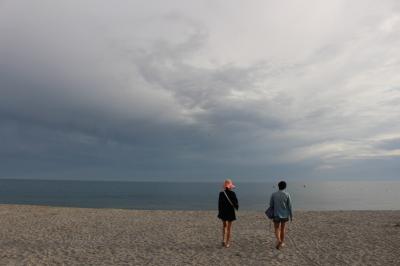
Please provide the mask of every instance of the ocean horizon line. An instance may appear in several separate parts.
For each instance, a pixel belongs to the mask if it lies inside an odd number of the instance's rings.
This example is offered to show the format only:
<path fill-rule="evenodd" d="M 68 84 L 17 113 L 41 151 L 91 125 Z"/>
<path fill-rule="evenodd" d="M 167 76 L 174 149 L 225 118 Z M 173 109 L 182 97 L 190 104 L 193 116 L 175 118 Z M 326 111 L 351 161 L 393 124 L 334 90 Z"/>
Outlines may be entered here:
<path fill-rule="evenodd" d="M 66 181 L 89 182 L 110 182 L 149 183 L 186 183 L 190 184 L 195 183 L 219 183 L 223 182 L 227 178 L 222 178 L 218 180 L 174 180 L 170 179 L 160 180 L 145 180 L 140 179 L 136 180 L 124 179 L 89 179 L 81 178 L 83 179 L 67 178 L 37 178 L 15 177 L 0 177 L 0 180 L 9 181 Z M 356 178 L 352 179 L 346 178 L 347 179 L 335 178 L 306 178 L 296 179 L 284 178 L 278 179 L 252 180 L 242 180 L 228 177 L 238 184 L 243 183 L 249 184 L 254 183 L 276 183 L 284 179 L 287 182 L 299 183 L 306 182 L 400 182 L 400 180 L 387 178 L 373 179 L 362 179 Z"/>

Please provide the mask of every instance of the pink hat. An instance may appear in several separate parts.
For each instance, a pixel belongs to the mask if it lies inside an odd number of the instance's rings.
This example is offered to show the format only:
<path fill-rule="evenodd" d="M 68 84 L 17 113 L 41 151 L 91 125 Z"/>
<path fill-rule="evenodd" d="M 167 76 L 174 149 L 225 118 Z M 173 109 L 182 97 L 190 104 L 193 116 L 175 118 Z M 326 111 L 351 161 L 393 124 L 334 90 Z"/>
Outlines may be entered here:
<path fill-rule="evenodd" d="M 224 186 L 223 184 L 224 189 L 227 188 L 227 189 L 231 189 L 235 188 L 235 186 L 232 181 L 233 180 L 227 179 L 224 181 Z"/>

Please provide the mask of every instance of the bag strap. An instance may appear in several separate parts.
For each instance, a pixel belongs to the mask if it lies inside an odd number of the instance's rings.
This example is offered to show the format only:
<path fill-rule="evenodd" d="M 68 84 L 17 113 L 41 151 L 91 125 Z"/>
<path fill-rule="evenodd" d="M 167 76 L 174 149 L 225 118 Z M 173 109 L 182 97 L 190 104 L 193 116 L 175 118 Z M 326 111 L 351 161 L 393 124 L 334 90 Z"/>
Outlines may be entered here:
<path fill-rule="evenodd" d="M 226 190 L 223 191 L 225 195 L 229 202 L 232 206 L 233 207 L 235 208 L 234 204 L 233 204 L 228 196 L 225 191 Z"/>

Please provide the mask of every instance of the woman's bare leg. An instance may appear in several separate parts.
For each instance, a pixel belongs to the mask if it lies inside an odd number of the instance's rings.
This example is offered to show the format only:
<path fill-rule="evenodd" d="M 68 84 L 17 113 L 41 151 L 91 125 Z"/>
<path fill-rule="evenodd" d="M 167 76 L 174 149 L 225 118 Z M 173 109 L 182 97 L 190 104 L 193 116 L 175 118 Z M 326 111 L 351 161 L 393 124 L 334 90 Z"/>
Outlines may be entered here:
<path fill-rule="evenodd" d="M 226 242 L 225 241 L 226 236 L 225 238 L 226 235 L 227 221 L 223 221 L 223 225 L 222 234 L 223 238 L 222 239 L 223 241 L 222 242 L 225 247 Z"/>
<path fill-rule="evenodd" d="M 229 241 L 230 243 L 231 229 L 232 225 L 232 221 L 227 221 L 227 232 L 226 243 L 225 241 L 226 245 L 224 246 L 228 247 L 230 246 Z"/>

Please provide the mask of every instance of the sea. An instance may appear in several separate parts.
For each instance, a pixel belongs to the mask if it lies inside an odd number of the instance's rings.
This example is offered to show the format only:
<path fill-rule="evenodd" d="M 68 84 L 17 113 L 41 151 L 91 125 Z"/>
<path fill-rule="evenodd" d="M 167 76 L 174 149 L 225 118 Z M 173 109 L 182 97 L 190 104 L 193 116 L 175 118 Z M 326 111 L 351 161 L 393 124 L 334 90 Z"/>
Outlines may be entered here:
<path fill-rule="evenodd" d="M 29 180 L 0 179 L 0 204 L 19 204 L 95 208 L 106 208 L 160 210 L 216 210 L 221 184 L 216 182 L 189 183 L 175 182 L 139 182 L 117 181 L 79 181 Z M 400 210 L 400 181 L 289 181 L 287 191 L 291 194 L 294 210 Z M 239 202 L 240 210 L 255 210 L 260 211 L 265 210 L 271 194 L 277 190 L 277 185 L 272 182 L 255 183 L 247 182 L 238 182 L 235 189 Z"/>

